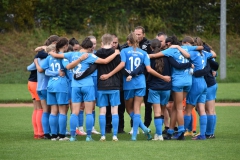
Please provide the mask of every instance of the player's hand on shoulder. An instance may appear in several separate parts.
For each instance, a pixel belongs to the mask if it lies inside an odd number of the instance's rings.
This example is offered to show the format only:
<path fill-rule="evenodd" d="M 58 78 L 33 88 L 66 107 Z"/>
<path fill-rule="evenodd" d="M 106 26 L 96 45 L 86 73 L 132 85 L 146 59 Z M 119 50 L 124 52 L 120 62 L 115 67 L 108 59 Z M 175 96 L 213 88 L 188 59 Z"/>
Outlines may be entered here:
<path fill-rule="evenodd" d="M 119 49 L 115 49 L 115 52 L 118 56 L 120 53 Z"/>

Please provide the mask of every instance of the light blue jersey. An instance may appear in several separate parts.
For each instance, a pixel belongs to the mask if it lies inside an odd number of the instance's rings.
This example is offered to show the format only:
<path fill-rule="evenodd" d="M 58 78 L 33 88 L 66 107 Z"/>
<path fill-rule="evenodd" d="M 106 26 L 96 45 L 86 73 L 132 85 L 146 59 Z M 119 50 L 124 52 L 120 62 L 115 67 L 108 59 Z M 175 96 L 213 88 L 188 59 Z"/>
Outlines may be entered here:
<path fill-rule="evenodd" d="M 65 77 L 67 76 L 61 77 L 57 75 L 58 76 L 51 76 L 49 79 L 47 89 L 48 92 L 63 92 L 68 93 L 68 79 Z M 61 62 L 61 59 L 59 59 L 55 58 L 50 55 L 43 61 L 43 63 L 39 65 L 42 69 L 51 71 L 56 72 L 60 70 L 64 70 L 64 68 Z"/>
<path fill-rule="evenodd" d="M 49 82 L 49 76 L 46 76 L 44 72 L 43 73 L 37 72 L 37 76 L 38 82 L 37 87 L 37 91 L 47 90 L 48 80 Z M 45 60 L 46 59 L 42 59 L 38 58 L 38 64 L 41 66 Z"/>
<path fill-rule="evenodd" d="M 97 68 L 91 75 L 93 76 L 97 76 Z M 96 55 L 94 54 L 96 54 L 96 50 L 94 50 L 92 54 Z"/>
<path fill-rule="evenodd" d="M 204 51 L 202 51 L 202 56 L 201 53 L 198 51 L 189 51 L 190 57 L 190 61 L 193 65 L 194 63 L 194 71 L 201 70 L 205 67 L 207 63 L 207 59 L 211 58 L 212 56 L 212 54 L 208 52 Z"/>
<path fill-rule="evenodd" d="M 95 62 L 98 58 L 98 57 L 93 54 L 89 54 L 87 59 L 86 59 L 79 64 L 73 68 L 73 74 L 81 72 L 83 72 L 89 68 L 89 66 Z M 91 74 L 83 79 L 79 80 L 74 80 L 76 79 L 72 78 L 72 82 L 71 87 L 77 87 L 90 86 L 94 86 L 93 80 L 91 76 Z M 71 64 L 71 62 L 76 60 L 82 56 L 86 52 L 67 52 L 69 53 L 64 53 L 64 58 L 66 58 Z"/>
<path fill-rule="evenodd" d="M 126 69 L 132 72 L 134 70 L 140 65 L 143 64 L 146 66 L 150 66 L 150 60 L 148 56 L 147 52 L 144 51 L 138 48 L 134 49 L 133 47 L 130 47 L 123 49 L 120 54 L 121 56 L 121 61 L 124 62 L 125 62 L 125 69 Z M 127 82 L 126 80 L 126 76 L 123 77 L 123 90 L 130 90 L 134 89 L 145 88 L 146 86 L 146 82 L 144 74 L 141 74 L 141 75 L 134 77 L 133 77 L 131 81 Z"/>
<path fill-rule="evenodd" d="M 189 75 L 189 68 L 188 68 L 184 70 L 177 69 L 173 67 L 172 68 L 172 86 L 190 86 L 192 83 L 192 77 L 190 73 Z M 181 63 L 185 63 L 189 62 L 189 60 L 183 56 L 179 50 L 175 48 L 170 48 L 163 51 L 162 52 L 165 56 L 169 57 L 170 56 L 174 58 L 177 62 Z M 197 47 L 195 46 L 181 46 L 181 48 L 182 48 L 188 52 L 191 51 L 196 50 Z"/>

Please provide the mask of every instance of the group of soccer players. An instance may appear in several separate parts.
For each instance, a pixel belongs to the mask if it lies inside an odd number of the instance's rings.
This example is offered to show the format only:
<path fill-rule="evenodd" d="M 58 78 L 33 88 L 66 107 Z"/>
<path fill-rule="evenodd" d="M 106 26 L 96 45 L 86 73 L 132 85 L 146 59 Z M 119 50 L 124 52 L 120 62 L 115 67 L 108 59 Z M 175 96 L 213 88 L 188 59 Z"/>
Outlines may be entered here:
<path fill-rule="evenodd" d="M 99 107 L 99 111 L 100 141 L 106 141 L 106 117 L 107 107 L 111 108 L 111 115 L 113 130 L 112 141 L 118 141 L 117 133 L 118 135 L 119 126 L 125 126 L 119 121 L 122 114 L 118 114 L 119 110 L 118 106 L 124 102 L 126 109 L 132 121 L 131 141 L 137 141 L 138 127 L 140 127 L 148 140 L 169 140 L 173 139 L 184 140 L 184 134 L 191 124 L 191 114 L 194 106 L 199 114 L 200 134 L 192 139 L 197 140 L 203 140 L 207 138 L 215 138 L 214 134 L 216 123 L 215 102 L 217 87 L 214 73 L 218 68 L 218 64 L 212 59 L 216 56 L 215 52 L 198 37 L 194 38 L 187 36 L 180 42 L 175 36 L 166 37 L 168 36 L 161 32 L 153 40 L 149 41 L 145 38 L 145 31 L 143 27 L 139 26 L 127 36 L 127 43 L 120 47 L 120 51 L 115 49 L 113 42 L 116 35 L 104 34 L 101 39 L 101 49 L 95 51 L 96 41 L 93 36 L 87 37 L 80 44 L 74 39 L 69 40 L 66 38 L 53 35 L 48 38 L 43 46 L 36 48 L 37 53 L 32 64 L 28 68 L 31 73 L 29 79 L 28 87 L 33 99 L 34 109 L 32 117 L 32 121 L 34 129 L 34 138 L 41 139 L 47 139 L 63 141 L 76 141 L 77 134 L 86 135 L 86 141 L 93 141 L 91 134 L 98 132 L 94 129 L 95 121 L 95 105 Z M 166 115 L 166 107 L 171 98 L 173 99 L 173 104 L 170 115 L 170 125 L 164 138 L 162 135 L 162 129 Z M 67 119 L 67 113 L 70 105 L 71 110 L 70 119 L 70 138 L 66 137 Z M 152 107 L 154 112 L 155 134 L 153 138 L 149 126 L 151 122 Z M 140 109 L 143 101 L 143 96 L 145 105 L 145 122 L 143 123 L 141 119 Z M 86 116 L 86 133 L 84 134 L 83 127 L 83 110 L 85 110 Z M 186 98 L 185 116 L 182 102 Z M 120 95 L 122 91 L 125 99 L 120 102 Z M 178 126 L 177 132 L 174 135 L 174 128 Z"/>

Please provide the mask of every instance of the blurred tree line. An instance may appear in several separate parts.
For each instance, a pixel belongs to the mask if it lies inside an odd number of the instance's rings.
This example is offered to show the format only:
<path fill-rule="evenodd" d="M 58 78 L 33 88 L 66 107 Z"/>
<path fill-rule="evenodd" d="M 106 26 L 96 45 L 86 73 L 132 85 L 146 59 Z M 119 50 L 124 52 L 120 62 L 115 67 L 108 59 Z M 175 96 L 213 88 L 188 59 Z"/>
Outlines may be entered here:
<path fill-rule="evenodd" d="M 34 28 L 40 28 L 48 30 L 51 33 L 70 33 L 73 31 L 85 31 L 101 29 L 115 34 L 119 30 L 128 31 L 132 30 L 135 26 L 140 25 L 144 26 L 147 32 L 157 32 L 161 30 L 170 33 L 182 34 L 183 33 L 193 33 L 200 32 L 210 34 L 219 34 L 220 28 L 220 0 L 167 0 L 113 0 L 115 1 L 107 0 L 0 0 L 0 31 L 5 32 L 13 30 L 22 31 L 30 30 Z M 227 22 L 228 24 L 227 28 L 228 34 L 240 34 L 240 0 L 227 0 Z"/>

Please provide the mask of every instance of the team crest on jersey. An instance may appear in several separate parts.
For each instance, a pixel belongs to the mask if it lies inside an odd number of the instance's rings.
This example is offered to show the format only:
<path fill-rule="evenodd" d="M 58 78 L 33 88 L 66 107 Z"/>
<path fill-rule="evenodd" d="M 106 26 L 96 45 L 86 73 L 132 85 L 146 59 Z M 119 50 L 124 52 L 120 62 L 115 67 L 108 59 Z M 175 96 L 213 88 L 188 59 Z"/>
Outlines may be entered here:
<path fill-rule="evenodd" d="M 142 48 L 144 51 L 147 47 L 148 46 L 144 44 L 143 46 L 142 44 Z"/>

